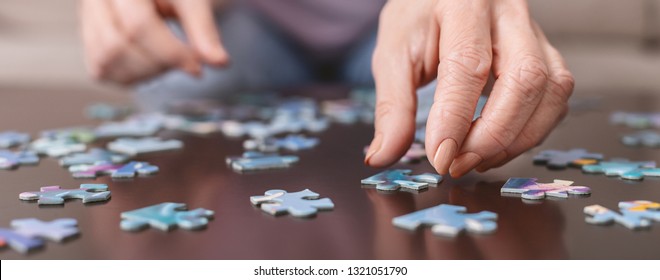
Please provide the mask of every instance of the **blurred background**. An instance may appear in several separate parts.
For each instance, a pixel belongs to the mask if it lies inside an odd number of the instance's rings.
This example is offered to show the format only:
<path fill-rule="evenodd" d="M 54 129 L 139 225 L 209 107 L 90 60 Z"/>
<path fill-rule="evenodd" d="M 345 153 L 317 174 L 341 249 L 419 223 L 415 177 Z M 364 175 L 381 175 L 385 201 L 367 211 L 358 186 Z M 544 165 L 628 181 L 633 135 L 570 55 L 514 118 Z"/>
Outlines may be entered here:
<path fill-rule="evenodd" d="M 535 18 L 547 33 L 553 43 L 564 55 L 577 80 L 576 94 L 597 93 L 601 89 L 615 90 L 660 92 L 660 0 L 555 0 L 551 1 L 530 0 L 530 7 Z M 44 90 L 44 95 L 55 89 L 83 91 L 111 99 L 124 97 L 108 97 L 107 93 L 126 92 L 121 88 L 97 84 L 89 79 L 84 69 L 82 50 L 78 34 L 77 11 L 77 0 L 44 1 L 34 0 L 3 0 L 0 9 L 0 85 L 3 95 L 8 93 L 7 89 L 27 89 Z"/>

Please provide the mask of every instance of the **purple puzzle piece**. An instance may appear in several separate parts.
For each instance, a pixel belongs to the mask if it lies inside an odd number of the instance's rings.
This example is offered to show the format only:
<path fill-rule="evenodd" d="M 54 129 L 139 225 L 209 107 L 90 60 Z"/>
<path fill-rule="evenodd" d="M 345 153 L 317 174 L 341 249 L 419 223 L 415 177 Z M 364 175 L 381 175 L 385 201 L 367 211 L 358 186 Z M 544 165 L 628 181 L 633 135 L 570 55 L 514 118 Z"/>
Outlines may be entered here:
<path fill-rule="evenodd" d="M 560 180 L 555 179 L 553 183 L 537 183 L 537 178 L 510 178 L 501 189 L 501 193 L 510 193 L 521 194 L 522 199 L 530 199 L 535 200 L 544 199 L 546 196 L 551 197 L 567 198 L 569 194 L 580 195 L 588 195 L 591 193 L 590 188 L 583 186 L 571 186 L 573 182 L 572 181 Z"/>
<path fill-rule="evenodd" d="M 4 228 L 0 228 L 0 247 L 3 247 L 7 245 L 13 249 L 21 253 L 27 253 L 34 250 L 41 248 L 44 244 L 43 240 L 37 238 L 33 238 L 22 235 L 12 230 Z"/>

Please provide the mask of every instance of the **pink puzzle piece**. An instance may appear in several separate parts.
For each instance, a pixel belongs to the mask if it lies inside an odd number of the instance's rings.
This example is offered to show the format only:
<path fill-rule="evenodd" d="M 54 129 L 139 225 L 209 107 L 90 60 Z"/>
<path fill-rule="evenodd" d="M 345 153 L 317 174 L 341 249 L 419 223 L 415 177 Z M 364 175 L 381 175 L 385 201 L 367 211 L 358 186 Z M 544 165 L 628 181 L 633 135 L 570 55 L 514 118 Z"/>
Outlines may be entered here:
<path fill-rule="evenodd" d="M 590 195 L 590 188 L 583 186 L 571 186 L 574 181 L 559 180 L 555 179 L 552 183 L 538 183 L 536 178 L 510 178 L 501 189 L 501 193 L 508 193 L 521 194 L 522 199 L 540 200 L 549 197 L 567 198 L 569 194 L 578 195 Z"/>

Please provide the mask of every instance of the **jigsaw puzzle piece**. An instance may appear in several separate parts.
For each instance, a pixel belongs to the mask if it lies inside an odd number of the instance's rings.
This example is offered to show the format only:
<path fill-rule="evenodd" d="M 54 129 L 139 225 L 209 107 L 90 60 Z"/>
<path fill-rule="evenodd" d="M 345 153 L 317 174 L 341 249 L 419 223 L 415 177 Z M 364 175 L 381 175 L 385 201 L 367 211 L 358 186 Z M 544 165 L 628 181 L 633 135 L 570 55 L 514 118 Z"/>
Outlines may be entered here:
<path fill-rule="evenodd" d="M 40 159 L 34 152 L 28 151 L 22 151 L 14 152 L 7 150 L 0 150 L 0 169 L 12 169 L 17 167 L 21 165 L 34 165 L 38 164 Z"/>
<path fill-rule="evenodd" d="M 16 251 L 24 254 L 29 252 L 43 247 L 45 243 L 41 239 L 24 236 L 12 230 L 4 228 L 0 228 L 0 240 L 4 241 L 0 246 L 1 247 L 7 245 Z"/>
<path fill-rule="evenodd" d="M 122 220 L 120 224 L 121 229 L 127 231 L 138 231 L 146 228 L 150 226 L 163 231 L 168 231 L 178 227 L 189 230 L 196 230 L 204 228 L 207 226 L 209 219 L 213 217 L 214 212 L 210 210 L 199 208 L 194 210 L 186 211 L 186 204 L 180 203 L 165 202 L 135 210 L 121 213 Z"/>
<path fill-rule="evenodd" d="M 112 152 L 104 149 L 98 148 L 92 148 L 89 152 L 85 153 L 79 153 L 67 156 L 60 159 L 60 165 L 67 167 L 67 166 L 80 165 L 89 165 L 101 163 L 113 163 L 115 164 L 124 162 L 128 160 L 130 156 Z"/>
<path fill-rule="evenodd" d="M 133 156 L 140 154 L 180 149 L 183 147 L 183 142 L 173 139 L 165 140 L 155 137 L 148 137 L 137 139 L 129 138 L 121 138 L 109 143 L 107 148 L 112 151 Z"/>
<path fill-rule="evenodd" d="M 629 112 L 615 112 L 611 114 L 610 119 L 611 123 L 620 125 L 622 124 L 627 126 L 631 128 L 641 129 L 645 129 L 654 127 L 656 128 L 660 128 L 660 113 L 657 112 L 653 113 Z"/>
<path fill-rule="evenodd" d="M 82 143 L 76 141 L 70 138 L 55 138 L 46 137 L 37 139 L 30 144 L 30 150 L 31 150 L 39 154 L 46 155 L 50 157 L 60 157 L 74 153 L 84 152 L 86 149 L 86 145 Z"/>
<path fill-rule="evenodd" d="M 440 205 L 418 211 L 405 215 L 393 218 L 392 222 L 395 226 L 409 230 L 414 230 L 423 225 L 430 226 L 433 234 L 441 236 L 454 237 L 464 230 L 473 233 L 485 234 L 494 232 L 497 228 L 497 214 L 489 211 L 483 211 L 476 213 L 466 214 L 466 207 L 446 204 L 440 204 Z"/>
<path fill-rule="evenodd" d="M 137 176 L 145 176 L 154 174 L 159 171 L 159 167 L 150 164 L 146 162 L 133 161 L 123 165 L 116 165 L 108 163 L 102 163 L 94 165 L 86 165 L 70 166 L 69 171 L 73 173 L 73 177 L 79 179 L 84 178 L 93 179 L 103 175 L 109 175 L 114 179 L 133 178 Z"/>
<path fill-rule="evenodd" d="M 61 189 L 60 186 L 50 186 L 42 187 L 39 192 L 24 192 L 19 195 L 19 199 L 30 201 L 37 200 L 37 203 L 41 205 L 46 205 L 63 204 L 66 199 L 81 199 L 83 203 L 87 203 L 105 201 L 109 199 L 111 194 L 108 190 L 108 186 L 104 184 L 81 184 L 79 189 Z"/>
<path fill-rule="evenodd" d="M 510 178 L 501 189 L 501 193 L 509 193 L 520 194 L 523 199 L 540 200 L 549 197 L 567 198 L 569 194 L 574 195 L 589 195 L 591 192 L 590 188 L 583 186 L 572 186 L 573 181 L 561 180 L 554 179 L 553 183 L 538 183 L 536 178 Z"/>
<path fill-rule="evenodd" d="M 638 229 L 650 227 L 652 221 L 660 222 L 660 203 L 642 200 L 636 201 L 628 201 L 620 202 L 618 206 L 619 206 L 621 214 L 606 208 L 600 205 L 592 205 L 584 208 L 584 213 L 588 215 L 584 220 L 588 223 L 600 225 L 616 222 L 630 229 Z"/>
<path fill-rule="evenodd" d="M 417 191 L 428 188 L 429 185 L 436 185 L 442 181 L 442 176 L 438 175 L 439 174 L 426 173 L 418 175 L 410 175 L 412 171 L 405 169 L 394 169 L 392 170 L 387 170 L 365 179 L 361 180 L 361 184 L 366 185 L 375 185 L 377 190 L 386 191 L 394 191 L 400 188 L 412 189 Z"/>
<path fill-rule="evenodd" d="M 153 135 L 159 131 L 164 125 L 164 119 L 162 115 L 158 114 L 150 114 L 146 115 L 142 115 L 134 116 L 121 122 L 111 122 L 105 123 L 96 128 L 95 132 L 95 136 L 99 138 L 124 137 L 144 137 Z"/>
<path fill-rule="evenodd" d="M 581 166 L 585 164 L 593 164 L 603 159 L 603 154 L 590 153 L 585 149 L 572 149 L 567 151 L 553 150 L 547 150 L 543 151 L 534 157 L 533 162 L 538 165 L 546 165 L 550 169 L 563 169 L 569 166 Z"/>
<path fill-rule="evenodd" d="M 651 148 L 656 148 L 660 147 L 660 133 L 650 130 L 646 130 L 648 131 L 643 131 L 637 132 L 623 136 L 621 140 L 624 145 L 636 147 L 639 146 L 643 146 Z"/>
<path fill-rule="evenodd" d="M 277 154 L 267 154 L 251 151 L 253 152 L 246 152 L 240 157 L 227 157 L 226 161 L 232 168 L 234 170 L 238 172 L 263 170 L 288 168 L 300 160 L 295 156 L 286 155 L 282 156 Z"/>
<path fill-rule="evenodd" d="M 320 139 L 312 137 L 306 137 L 303 135 L 289 135 L 283 138 L 279 138 L 251 139 L 245 141 L 243 145 L 245 149 L 250 150 L 258 150 L 262 152 L 276 152 L 281 149 L 285 149 L 291 151 L 298 151 L 312 148 L 318 145 Z"/>
<path fill-rule="evenodd" d="M 302 191 L 290 193 L 284 190 L 270 190 L 266 192 L 264 196 L 254 196 L 250 197 L 250 200 L 253 205 L 259 206 L 263 211 L 272 215 L 277 215 L 287 213 L 295 217 L 308 217 L 313 216 L 320 210 L 329 210 L 334 208 L 334 203 L 328 198 L 319 199 L 319 194 L 307 189 Z"/>
<path fill-rule="evenodd" d="M 66 128 L 47 130 L 40 133 L 42 138 L 70 140 L 77 143 L 88 143 L 92 142 L 97 138 L 91 128 L 85 127 L 72 127 Z"/>
<path fill-rule="evenodd" d="M 77 220 L 70 218 L 57 219 L 49 222 L 46 222 L 32 218 L 28 219 L 24 219 L 12 220 L 11 225 L 15 232 L 21 235 L 31 238 L 41 238 L 50 240 L 56 242 L 61 242 L 68 238 L 73 237 L 79 234 L 79 231 L 77 227 Z"/>
<path fill-rule="evenodd" d="M 602 173 L 608 176 L 617 176 L 623 179 L 634 180 L 641 180 L 646 176 L 660 176 L 660 168 L 656 168 L 655 162 L 653 161 L 633 162 L 621 159 L 613 159 L 615 160 L 601 162 L 597 164 L 583 166 L 582 169 L 585 173 Z"/>
<path fill-rule="evenodd" d="M 31 139 L 29 134 L 17 132 L 15 131 L 2 131 L 4 132 L 0 132 L 0 148 L 5 148 L 3 149 L 10 148 L 16 146 L 27 144 L 30 140 Z"/>

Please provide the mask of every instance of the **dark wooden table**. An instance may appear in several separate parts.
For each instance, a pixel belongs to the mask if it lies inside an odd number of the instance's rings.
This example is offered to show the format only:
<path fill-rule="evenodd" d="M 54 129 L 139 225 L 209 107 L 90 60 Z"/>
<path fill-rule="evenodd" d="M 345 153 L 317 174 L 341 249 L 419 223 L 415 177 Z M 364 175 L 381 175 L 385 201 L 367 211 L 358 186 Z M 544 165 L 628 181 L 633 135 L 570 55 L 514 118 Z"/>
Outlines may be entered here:
<path fill-rule="evenodd" d="M 23 167 L 13 171 L 0 171 L 0 226 L 7 227 L 12 219 L 33 217 L 45 220 L 67 217 L 78 218 L 81 236 L 63 244 L 48 242 L 45 250 L 24 256 L 7 249 L 0 253 L 1 259 L 660 259 L 660 224 L 656 223 L 650 230 L 631 231 L 619 225 L 597 226 L 585 223 L 582 211 L 586 205 L 599 204 L 615 210 L 618 201 L 642 199 L 660 201 L 660 179 L 647 179 L 640 182 L 631 182 L 599 175 L 587 175 L 576 169 L 553 171 L 532 164 L 531 157 L 541 149 L 565 149 L 581 147 L 613 157 L 625 157 L 635 160 L 660 160 L 660 149 L 624 147 L 619 141 L 619 135 L 631 129 L 609 125 L 608 118 L 612 110 L 659 111 L 660 96 L 641 93 L 603 93 L 600 105 L 593 110 L 579 110 L 572 113 L 544 144 L 502 168 L 482 174 L 472 173 L 460 179 L 447 178 L 439 185 L 421 193 L 398 192 L 386 194 L 361 187 L 359 180 L 379 172 L 363 165 L 363 147 L 371 140 L 372 128 L 366 125 L 334 125 L 320 135 L 321 145 L 312 150 L 300 152 L 300 163 L 291 169 L 242 175 L 232 171 L 225 165 L 225 157 L 242 153 L 241 141 L 229 140 L 219 134 L 202 137 L 163 131 L 160 136 L 184 140 L 185 148 L 180 151 L 140 157 L 161 167 L 161 172 L 153 177 L 117 182 L 104 178 L 93 180 L 76 180 L 53 159 L 45 158 L 37 167 Z M 0 130 L 15 129 L 36 133 L 42 129 L 96 123 L 82 118 L 83 106 L 95 101 L 78 92 L 57 92 L 49 93 L 3 89 L 0 107 Z M 498 231 L 491 235 L 462 235 L 454 239 L 433 236 L 428 229 L 410 232 L 396 228 L 391 224 L 391 218 L 441 203 L 447 203 L 467 206 L 469 212 L 488 210 L 499 214 Z M 187 203 L 190 208 L 202 207 L 216 211 L 216 218 L 202 231 L 175 230 L 167 233 L 152 229 L 137 233 L 123 232 L 119 227 L 121 212 L 167 201 Z M 334 201 L 336 208 L 311 219 L 298 219 L 287 216 L 272 217 L 250 205 L 249 198 L 274 187 L 294 191 L 309 188 Z M 576 185 L 590 186 L 593 193 L 590 197 L 548 200 L 533 204 L 523 202 L 520 198 L 500 196 L 500 187 L 510 177 L 537 177 L 543 182 L 559 179 L 574 180 Z M 47 208 L 17 200 L 20 192 L 38 190 L 41 186 L 56 185 L 71 189 L 90 182 L 109 184 L 113 198 L 106 203 L 86 206 L 76 201 L 66 203 L 64 207 Z M 394 167 L 412 169 L 416 172 L 432 172 L 430 165 L 425 162 L 417 165 L 398 165 Z"/>

